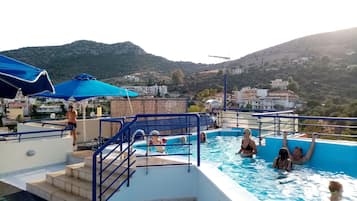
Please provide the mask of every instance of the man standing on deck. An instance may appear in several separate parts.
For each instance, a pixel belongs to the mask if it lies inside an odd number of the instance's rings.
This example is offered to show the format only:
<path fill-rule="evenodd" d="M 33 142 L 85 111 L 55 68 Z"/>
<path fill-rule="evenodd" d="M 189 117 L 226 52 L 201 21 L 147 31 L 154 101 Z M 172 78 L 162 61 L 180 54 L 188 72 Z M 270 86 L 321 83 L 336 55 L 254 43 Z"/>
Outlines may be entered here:
<path fill-rule="evenodd" d="M 68 127 L 71 131 L 70 132 L 71 136 L 73 136 L 73 146 L 77 145 L 76 144 L 76 140 L 77 138 L 76 134 L 77 120 L 77 113 L 74 109 L 73 111 L 73 107 L 71 104 L 68 108 L 68 110 L 66 114 L 66 116 L 68 120 Z"/>

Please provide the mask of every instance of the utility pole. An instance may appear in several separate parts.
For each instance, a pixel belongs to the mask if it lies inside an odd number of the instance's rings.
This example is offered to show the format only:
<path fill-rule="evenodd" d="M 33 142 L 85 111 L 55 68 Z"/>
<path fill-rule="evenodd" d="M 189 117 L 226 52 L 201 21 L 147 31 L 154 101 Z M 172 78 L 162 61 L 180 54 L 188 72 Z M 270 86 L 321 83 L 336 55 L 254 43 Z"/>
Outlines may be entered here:
<path fill-rule="evenodd" d="M 223 107 L 224 111 L 226 111 L 227 97 L 227 76 L 226 69 L 224 66 L 224 103 Z M 230 60 L 230 57 L 218 56 L 212 55 L 208 55 L 208 57 L 219 58 L 219 59 Z"/>

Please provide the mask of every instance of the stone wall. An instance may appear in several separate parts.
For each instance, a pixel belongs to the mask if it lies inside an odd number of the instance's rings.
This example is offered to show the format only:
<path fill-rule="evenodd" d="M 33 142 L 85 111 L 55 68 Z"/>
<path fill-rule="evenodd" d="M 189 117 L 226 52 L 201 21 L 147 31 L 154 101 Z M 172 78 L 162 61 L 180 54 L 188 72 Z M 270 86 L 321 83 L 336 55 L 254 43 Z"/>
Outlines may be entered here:
<path fill-rule="evenodd" d="M 118 98 L 111 101 L 111 117 L 133 116 L 137 114 L 168 114 L 187 113 L 187 99 L 183 98 L 140 98 L 130 99 L 130 105 L 128 99 Z M 115 135 L 119 129 L 119 124 L 111 123 L 111 135 Z M 161 132 L 161 134 L 166 134 L 169 132 Z"/>
<path fill-rule="evenodd" d="M 165 114 L 174 113 L 183 113 L 187 112 L 187 99 L 181 98 L 135 98 L 130 100 L 130 105 L 127 99 L 118 98 L 111 101 L 111 116 L 114 117 L 126 116 L 130 116 L 138 114 L 156 114 L 161 113 Z"/>

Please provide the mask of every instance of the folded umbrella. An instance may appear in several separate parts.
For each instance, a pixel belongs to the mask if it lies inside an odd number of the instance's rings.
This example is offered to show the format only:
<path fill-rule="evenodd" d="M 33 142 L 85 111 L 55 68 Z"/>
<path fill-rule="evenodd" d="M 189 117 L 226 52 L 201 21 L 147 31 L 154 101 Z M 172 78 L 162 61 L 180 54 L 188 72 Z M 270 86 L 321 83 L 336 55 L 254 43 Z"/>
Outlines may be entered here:
<path fill-rule="evenodd" d="M 46 91 L 50 92 L 54 92 L 54 88 L 46 70 L 43 70 L 25 63 L 19 61 L 3 55 L 0 55 L 0 98 L 14 98 L 20 89 L 23 95 L 31 95 L 42 92 Z"/>

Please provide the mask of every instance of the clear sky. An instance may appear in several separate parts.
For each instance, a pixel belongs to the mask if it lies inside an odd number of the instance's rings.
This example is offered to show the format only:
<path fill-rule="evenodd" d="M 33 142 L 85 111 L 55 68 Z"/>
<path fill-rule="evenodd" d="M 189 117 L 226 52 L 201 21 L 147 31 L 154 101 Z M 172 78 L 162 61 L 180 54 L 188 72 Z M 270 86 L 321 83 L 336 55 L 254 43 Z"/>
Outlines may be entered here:
<path fill-rule="evenodd" d="M 82 39 L 108 43 L 130 41 L 141 47 L 147 52 L 176 61 L 188 61 L 208 63 L 215 63 L 223 60 L 208 57 L 208 55 L 217 55 L 237 59 L 255 51 L 279 44 L 303 36 L 342 29 L 357 27 L 357 0 L 351 0 L 194 0 L 90 0 L 0 0 L 0 51 L 32 46 L 60 45 Z"/>

